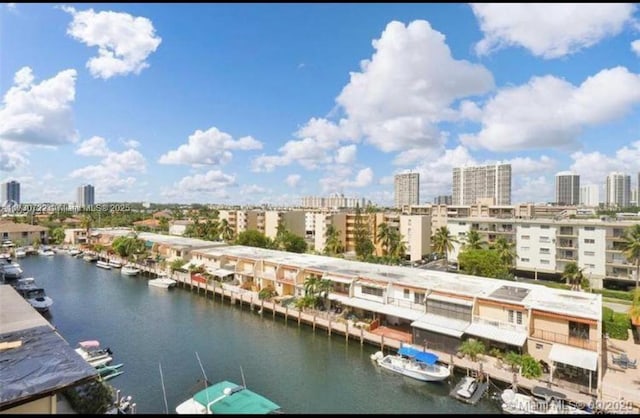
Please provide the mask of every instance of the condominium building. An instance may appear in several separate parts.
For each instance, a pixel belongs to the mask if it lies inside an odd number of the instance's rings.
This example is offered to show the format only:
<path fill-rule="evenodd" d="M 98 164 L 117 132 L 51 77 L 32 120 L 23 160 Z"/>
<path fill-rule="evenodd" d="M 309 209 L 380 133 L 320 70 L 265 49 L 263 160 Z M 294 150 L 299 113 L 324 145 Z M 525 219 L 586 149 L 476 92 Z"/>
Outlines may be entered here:
<path fill-rule="evenodd" d="M 578 205 L 580 202 L 580 176 L 569 171 L 565 171 L 556 174 L 555 179 L 555 203 L 558 205 Z"/>
<path fill-rule="evenodd" d="M 394 182 L 395 208 L 401 208 L 410 205 L 415 205 L 419 204 L 419 173 L 407 173 L 395 175 Z"/>
<path fill-rule="evenodd" d="M 452 205 L 452 195 L 439 195 L 441 196 L 436 196 L 433 201 L 433 204 L 438 205 Z"/>
<path fill-rule="evenodd" d="M 452 236 L 458 238 L 459 242 L 453 244 L 454 250 L 448 254 L 449 261 L 457 261 L 465 235 L 472 229 L 477 230 L 485 242 L 491 245 L 501 236 L 515 244 L 516 257 L 514 266 L 517 271 L 556 276 L 562 274 L 566 265 L 571 262 L 577 263 L 594 288 L 601 288 L 605 280 L 627 285 L 633 281 L 634 265 L 624 257 L 622 236 L 625 230 L 640 221 L 585 219 L 566 219 L 560 220 L 542 219 L 460 218 L 449 220 L 447 225 Z"/>
<path fill-rule="evenodd" d="M 11 204 L 20 204 L 20 183 L 14 180 L 7 182 L 1 184 L 1 190 L 0 205 Z"/>
<path fill-rule="evenodd" d="M 511 205 L 511 164 L 494 164 L 496 165 L 461 167 L 453 168 L 453 205 L 472 205 L 477 203 L 479 199 L 484 199 L 488 198 L 493 200 L 493 204 L 500 205 Z"/>
<path fill-rule="evenodd" d="M 77 187 L 77 200 L 76 202 L 79 208 L 84 208 L 95 205 L 94 186 L 88 184 Z"/>
<path fill-rule="evenodd" d="M 350 198 L 346 197 L 342 194 L 335 193 L 328 196 L 329 197 L 307 196 L 302 198 L 302 207 L 307 208 L 326 208 L 331 209 L 365 207 L 367 203 L 365 198 Z"/>
<path fill-rule="evenodd" d="M 595 394 L 595 388 L 600 387 L 602 375 L 602 295 L 575 292 L 531 284 L 405 267 L 365 263 L 338 258 L 306 254 L 298 254 L 241 246 L 226 246 L 217 248 L 192 251 L 192 260 L 217 277 L 225 276 L 227 284 L 235 280 L 239 288 L 257 290 L 272 287 L 279 296 L 304 296 L 305 282 L 309 277 L 328 280 L 333 284 L 327 297 L 332 305 L 350 309 L 360 317 L 373 318 L 371 329 L 380 324 L 399 327 L 410 332 L 410 343 L 453 355 L 457 352 L 461 342 L 470 337 L 479 339 L 488 347 L 499 347 L 504 350 L 530 354 L 534 358 L 550 364 L 553 381 L 563 380 L 570 373 L 572 381 L 587 393 Z M 215 282 L 202 282 L 209 290 Z M 185 283 L 190 284 L 194 277 L 184 277 Z"/>
<path fill-rule="evenodd" d="M 621 208 L 628 207 L 630 203 L 630 196 L 631 198 L 630 175 L 617 172 L 612 172 L 607 176 L 605 188 L 606 192 L 606 197 L 605 202 L 608 207 L 613 208 Z"/>
<path fill-rule="evenodd" d="M 599 193 L 599 185 L 590 185 L 580 186 L 580 205 L 590 207 L 598 207 L 600 202 Z"/>
<path fill-rule="evenodd" d="M 40 226 L 23 223 L 5 222 L 0 222 L 0 237 L 3 241 L 8 240 L 12 241 L 16 246 L 31 245 L 35 242 L 43 243 L 47 243 L 48 239 L 48 228 Z"/>
<path fill-rule="evenodd" d="M 241 210 L 219 210 L 219 217 L 220 221 L 225 220 L 230 225 L 234 232 L 234 236 L 237 237 L 239 233 L 244 232 L 247 228 L 247 211 Z"/>

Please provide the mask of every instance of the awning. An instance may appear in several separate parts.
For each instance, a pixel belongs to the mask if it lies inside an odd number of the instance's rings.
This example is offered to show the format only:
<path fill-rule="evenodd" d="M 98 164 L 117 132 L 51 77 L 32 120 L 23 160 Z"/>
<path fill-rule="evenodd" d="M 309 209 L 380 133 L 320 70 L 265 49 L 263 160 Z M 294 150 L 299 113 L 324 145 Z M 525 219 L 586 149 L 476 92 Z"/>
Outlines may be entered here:
<path fill-rule="evenodd" d="M 382 285 L 380 284 L 367 281 L 357 281 L 356 284 L 366 287 L 369 287 L 381 289 L 387 289 L 388 286 L 386 285 Z"/>
<path fill-rule="evenodd" d="M 501 342 L 511 345 L 521 347 L 523 346 L 527 338 L 526 332 L 521 332 L 509 330 L 486 324 L 477 322 L 471 324 L 465 331 L 464 333 L 491 340 Z"/>
<path fill-rule="evenodd" d="M 447 296 L 432 293 L 427 296 L 427 300 L 433 300 L 445 302 L 453 304 L 461 305 L 470 307 L 473 306 L 473 301 L 468 300 L 464 299 Z"/>
<path fill-rule="evenodd" d="M 424 311 L 419 311 L 388 304 L 357 298 L 353 298 L 346 296 L 335 294 L 329 294 L 328 298 L 331 300 L 338 301 L 343 305 L 362 309 L 370 311 L 393 316 L 414 321 L 418 318 L 424 315 Z"/>
<path fill-rule="evenodd" d="M 343 277 L 331 275 L 326 274 L 321 278 L 332 281 L 341 283 L 350 284 L 355 280 L 355 278 L 351 278 L 351 279 Z"/>
<path fill-rule="evenodd" d="M 226 277 L 226 276 L 234 274 L 235 272 L 234 270 L 230 270 L 222 268 L 217 268 L 219 269 L 212 269 L 208 270 L 209 273 L 215 276 L 222 277 Z"/>
<path fill-rule="evenodd" d="M 598 353 L 596 352 L 556 343 L 552 345 L 549 355 L 549 359 L 555 362 L 559 362 L 565 364 L 592 371 L 597 371 Z"/>
<path fill-rule="evenodd" d="M 443 316 L 429 313 L 419 318 L 410 325 L 413 327 L 418 328 L 458 338 L 462 336 L 465 330 L 469 326 L 470 321 L 448 318 Z"/>

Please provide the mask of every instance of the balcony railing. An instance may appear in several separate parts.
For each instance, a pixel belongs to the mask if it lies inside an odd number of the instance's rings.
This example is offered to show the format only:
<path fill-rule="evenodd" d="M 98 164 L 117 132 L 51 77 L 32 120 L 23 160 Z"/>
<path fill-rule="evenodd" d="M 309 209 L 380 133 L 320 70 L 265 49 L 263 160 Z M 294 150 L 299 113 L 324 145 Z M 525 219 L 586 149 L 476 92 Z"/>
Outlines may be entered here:
<path fill-rule="evenodd" d="M 572 346 L 594 351 L 598 350 L 597 349 L 597 342 L 577 337 L 570 336 L 568 335 L 545 330 L 538 329 L 534 329 L 530 337 L 538 338 L 545 341 L 554 342 Z"/>
<path fill-rule="evenodd" d="M 518 332 L 527 332 L 527 326 L 523 324 L 517 324 L 491 319 L 480 317 L 474 315 L 472 319 L 473 323 L 478 323 L 492 326 L 501 329 Z M 525 321 L 524 315 L 522 320 Z"/>
<path fill-rule="evenodd" d="M 426 312 L 426 305 L 423 303 L 416 303 L 411 300 L 395 298 L 391 297 L 387 297 L 387 304 L 390 305 L 406 308 L 423 312 Z"/>

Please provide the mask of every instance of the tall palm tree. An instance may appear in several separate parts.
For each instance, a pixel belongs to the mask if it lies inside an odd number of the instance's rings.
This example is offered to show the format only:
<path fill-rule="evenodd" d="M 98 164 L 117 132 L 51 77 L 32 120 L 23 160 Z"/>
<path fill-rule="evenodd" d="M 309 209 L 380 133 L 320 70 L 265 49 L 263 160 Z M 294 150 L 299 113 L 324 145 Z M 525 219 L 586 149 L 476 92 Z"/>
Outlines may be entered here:
<path fill-rule="evenodd" d="M 462 244 L 462 248 L 475 250 L 482 249 L 487 243 L 482 238 L 478 231 L 475 229 L 471 229 L 466 235 L 463 243 Z"/>
<path fill-rule="evenodd" d="M 505 237 L 501 236 L 494 242 L 493 249 L 498 252 L 499 257 L 505 267 L 510 271 L 511 271 L 514 261 L 517 257 L 515 250 L 515 243 L 508 241 Z"/>
<path fill-rule="evenodd" d="M 624 244 L 623 245 L 623 253 L 629 262 L 635 263 L 636 269 L 636 279 L 635 288 L 640 289 L 640 224 L 634 224 L 634 225 L 626 229 L 623 235 Z"/>
<path fill-rule="evenodd" d="M 343 252 L 343 246 L 340 237 L 340 231 L 336 229 L 334 225 L 330 224 L 327 228 L 326 233 L 326 238 L 324 251 L 326 254 L 333 255 L 339 254 Z"/>
<path fill-rule="evenodd" d="M 223 219 L 220 223 L 219 228 L 222 239 L 226 241 L 230 241 L 234 239 L 235 232 L 233 227 L 228 223 L 227 219 Z"/>
<path fill-rule="evenodd" d="M 579 290 L 584 276 L 584 268 L 579 268 L 576 262 L 570 262 L 565 265 L 564 270 L 562 276 L 565 279 L 566 283 L 570 285 L 572 290 Z"/>
<path fill-rule="evenodd" d="M 381 223 L 378 227 L 378 232 L 376 236 L 377 239 L 381 244 L 383 251 L 383 255 L 387 255 L 390 251 L 391 245 L 392 235 L 395 231 L 391 229 L 387 223 Z"/>
<path fill-rule="evenodd" d="M 407 248 L 407 244 L 402 238 L 401 234 L 397 231 L 393 231 L 392 246 L 390 250 L 390 254 L 394 257 L 400 260 L 404 259 L 406 254 Z"/>
<path fill-rule="evenodd" d="M 448 253 L 453 252 L 453 243 L 458 242 L 456 238 L 451 235 L 449 230 L 447 226 L 442 226 L 436 230 L 435 234 L 431 237 L 432 243 L 432 247 L 435 253 L 436 253 L 444 257 L 442 262 L 446 270 L 448 270 Z"/>

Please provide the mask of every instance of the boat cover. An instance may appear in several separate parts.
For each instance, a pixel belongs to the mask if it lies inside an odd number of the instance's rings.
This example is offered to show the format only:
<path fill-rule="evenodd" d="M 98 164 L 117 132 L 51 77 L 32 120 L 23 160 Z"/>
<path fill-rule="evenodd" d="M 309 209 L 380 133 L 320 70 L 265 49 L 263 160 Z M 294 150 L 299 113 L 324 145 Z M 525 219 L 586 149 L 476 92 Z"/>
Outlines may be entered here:
<path fill-rule="evenodd" d="M 0 342 L 22 341 L 22 345 L 18 347 L 0 351 L 0 409 L 4 409 L 18 403 L 27 402 L 75 385 L 97 378 L 97 371 L 77 354 L 73 348 L 49 325 L 29 328 L 25 330 L 13 331 L 0 335 Z"/>
<path fill-rule="evenodd" d="M 100 345 L 99 341 L 95 340 L 86 340 L 88 341 L 83 341 L 79 343 L 79 346 L 86 349 L 94 348 L 98 348 Z"/>
<path fill-rule="evenodd" d="M 197 393 L 192 397 L 195 401 L 205 406 L 209 405 L 210 412 L 214 414 L 269 414 L 279 411 L 280 406 L 263 396 L 250 390 L 228 381 L 222 381 L 208 387 L 208 388 Z M 224 390 L 228 388 L 232 390 L 232 394 L 228 396 L 224 396 Z M 211 401 L 218 400 L 215 402 Z"/>
<path fill-rule="evenodd" d="M 419 361 L 420 361 L 429 365 L 432 365 L 436 363 L 438 359 L 438 356 L 432 353 L 415 349 L 410 347 L 403 346 L 398 350 L 398 354 L 403 355 L 408 357 L 412 357 Z"/>

